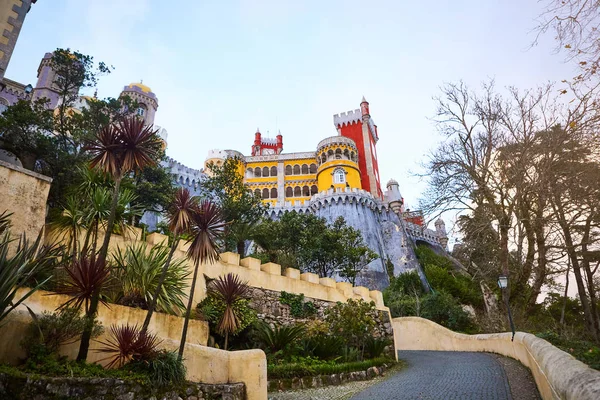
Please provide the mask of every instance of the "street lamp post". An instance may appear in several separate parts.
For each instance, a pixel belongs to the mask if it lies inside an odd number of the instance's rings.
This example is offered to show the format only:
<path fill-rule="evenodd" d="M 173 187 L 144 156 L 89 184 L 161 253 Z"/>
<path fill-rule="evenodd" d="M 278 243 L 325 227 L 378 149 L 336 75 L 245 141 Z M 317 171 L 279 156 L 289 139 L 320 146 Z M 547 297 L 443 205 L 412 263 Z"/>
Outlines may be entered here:
<path fill-rule="evenodd" d="M 498 281 L 498 285 L 502 292 L 502 295 L 505 301 L 506 306 L 508 313 L 509 321 L 512 333 L 512 336 L 511 341 L 514 341 L 515 331 L 515 329 L 509 304 L 509 300 L 507 294 L 506 295 L 506 290 L 508 286 L 508 277 L 506 276 L 499 276 Z"/>

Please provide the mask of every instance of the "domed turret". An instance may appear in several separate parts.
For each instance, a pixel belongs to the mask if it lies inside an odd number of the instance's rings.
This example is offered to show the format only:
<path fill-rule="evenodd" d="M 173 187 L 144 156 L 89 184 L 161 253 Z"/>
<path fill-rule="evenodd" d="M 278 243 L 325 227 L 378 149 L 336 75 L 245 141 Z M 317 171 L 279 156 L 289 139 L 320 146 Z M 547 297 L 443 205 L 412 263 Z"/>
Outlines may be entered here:
<path fill-rule="evenodd" d="M 150 125 L 154 123 L 155 114 L 158 107 L 158 100 L 156 96 L 149 87 L 140 82 L 141 83 L 131 83 L 125 87 L 121 93 L 121 96 L 129 96 L 130 98 L 138 103 L 138 107 L 136 111 L 137 115 L 143 118 L 146 124 Z"/>
<path fill-rule="evenodd" d="M 435 222 L 434 224 L 440 241 L 440 243 L 445 249 L 446 247 L 448 242 L 448 238 L 446 230 L 444 221 L 440 218 L 438 218 Z"/>
<path fill-rule="evenodd" d="M 360 171 L 358 165 L 358 151 L 355 143 L 352 139 L 341 136 L 333 136 L 323 140 L 318 144 L 316 153 L 318 190 L 319 192 L 326 191 L 331 188 L 339 188 L 362 189 L 361 182 Z"/>

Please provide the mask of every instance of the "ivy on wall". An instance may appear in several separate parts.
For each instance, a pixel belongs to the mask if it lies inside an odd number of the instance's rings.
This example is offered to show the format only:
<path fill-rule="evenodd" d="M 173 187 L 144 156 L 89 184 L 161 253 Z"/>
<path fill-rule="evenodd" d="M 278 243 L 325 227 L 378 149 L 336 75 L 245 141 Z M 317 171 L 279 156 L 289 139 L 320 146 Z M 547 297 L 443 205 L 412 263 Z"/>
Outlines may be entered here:
<path fill-rule="evenodd" d="M 317 310 L 315 304 L 311 301 L 304 301 L 304 294 L 295 294 L 289 293 L 282 291 L 279 298 L 280 304 L 290 305 L 290 312 L 293 317 L 304 318 L 310 317 L 316 314 Z"/>

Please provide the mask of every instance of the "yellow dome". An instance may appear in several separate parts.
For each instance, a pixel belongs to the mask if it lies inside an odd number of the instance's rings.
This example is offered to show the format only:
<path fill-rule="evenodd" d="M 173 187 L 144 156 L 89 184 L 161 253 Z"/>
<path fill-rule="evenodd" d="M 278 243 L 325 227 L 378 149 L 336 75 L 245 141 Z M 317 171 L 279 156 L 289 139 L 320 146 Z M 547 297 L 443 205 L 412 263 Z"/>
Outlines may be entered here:
<path fill-rule="evenodd" d="M 149 87 L 141 83 L 132 83 L 128 85 L 129 88 L 133 88 L 136 87 L 143 91 L 145 93 L 151 93 L 152 91 Z"/>

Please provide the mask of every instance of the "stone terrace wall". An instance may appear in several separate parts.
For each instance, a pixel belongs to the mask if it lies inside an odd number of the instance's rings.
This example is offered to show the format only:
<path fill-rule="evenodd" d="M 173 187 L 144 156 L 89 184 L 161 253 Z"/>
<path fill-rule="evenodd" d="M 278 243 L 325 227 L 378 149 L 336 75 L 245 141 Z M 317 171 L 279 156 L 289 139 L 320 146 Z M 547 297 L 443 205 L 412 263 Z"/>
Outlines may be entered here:
<path fill-rule="evenodd" d="M 11 219 L 12 226 L 11 233 L 15 235 L 19 235 L 24 232 L 30 240 L 35 240 L 41 230 L 44 226 L 46 211 L 46 203 L 52 179 L 43 175 L 34 172 L 0 160 L 0 214 L 6 210 L 12 214 Z"/>
<path fill-rule="evenodd" d="M 250 306 L 257 311 L 258 319 L 263 321 L 271 325 L 280 325 L 300 324 L 311 319 L 309 318 L 301 318 L 293 316 L 290 310 L 290 306 L 279 301 L 281 292 L 266 289 L 256 288 L 251 289 L 251 301 Z M 393 340 L 393 332 L 389 312 L 381 310 L 376 310 L 375 316 L 376 324 L 374 337 L 386 337 Z M 314 303 L 316 310 L 316 315 L 312 317 L 323 321 L 327 309 L 335 305 L 335 302 L 328 301 L 305 297 L 303 301 Z"/>
<path fill-rule="evenodd" d="M 24 376 L 18 377 L 0 374 L 0 398 L 5 399 L 34 400 L 52 400 L 60 398 L 94 400 L 144 400 L 152 398 L 166 400 L 190 400 L 215 399 L 242 400 L 246 399 L 244 383 L 222 384 L 199 384 L 189 383 L 176 388 L 156 388 L 116 379 L 102 378 L 54 378 L 34 376 Z"/>

